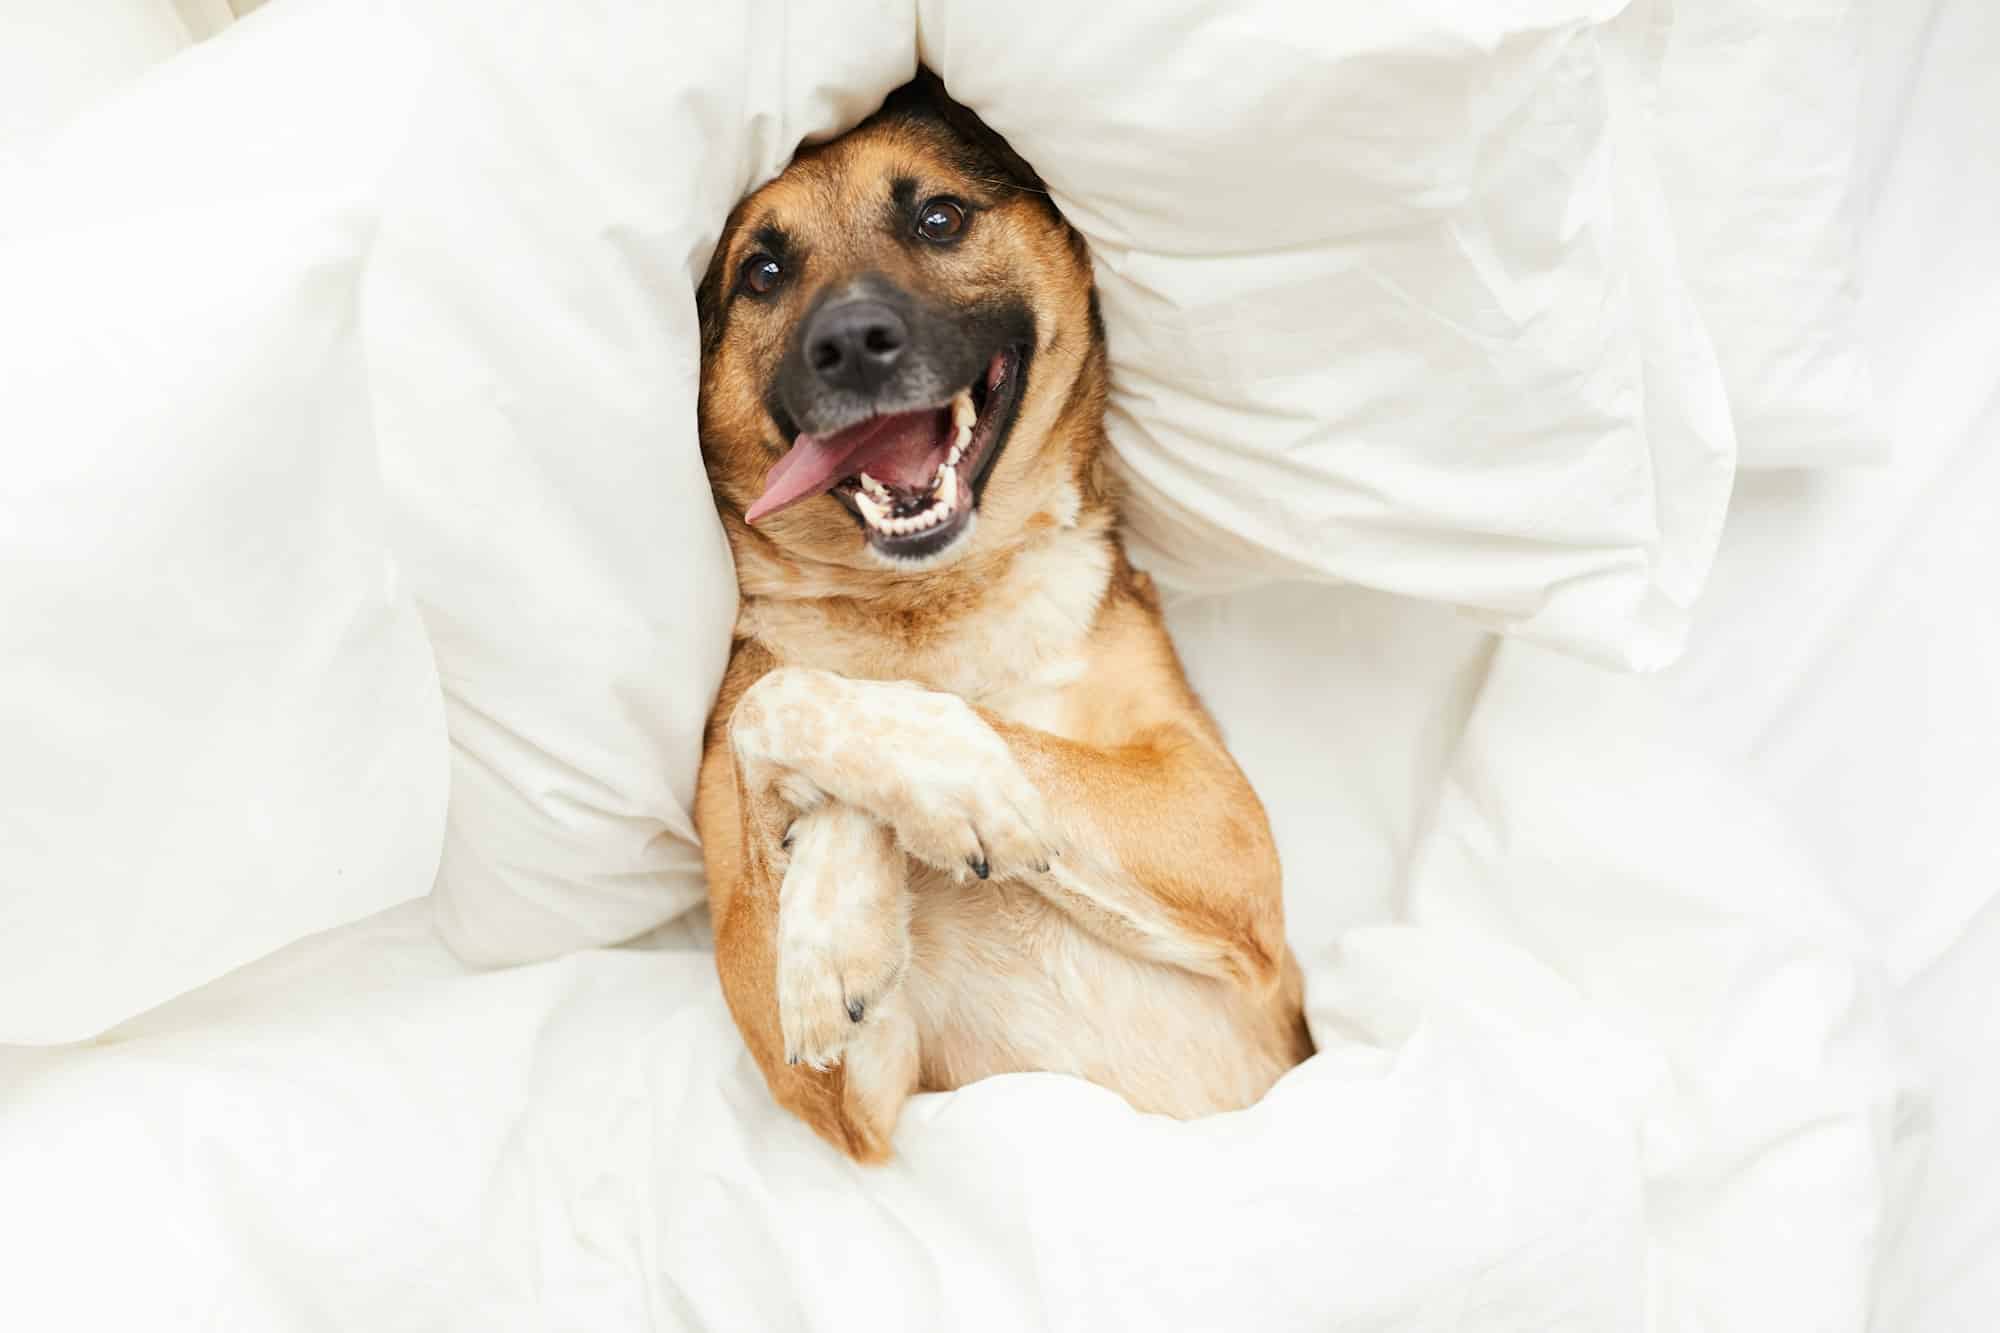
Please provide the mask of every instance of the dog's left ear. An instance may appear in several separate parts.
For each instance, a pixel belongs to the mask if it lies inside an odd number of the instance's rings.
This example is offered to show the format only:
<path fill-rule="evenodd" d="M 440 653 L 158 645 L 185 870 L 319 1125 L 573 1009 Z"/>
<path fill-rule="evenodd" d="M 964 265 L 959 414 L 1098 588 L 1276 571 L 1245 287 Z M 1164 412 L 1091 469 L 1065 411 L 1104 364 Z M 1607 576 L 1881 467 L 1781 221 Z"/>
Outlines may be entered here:
<path fill-rule="evenodd" d="M 712 353 L 720 341 L 723 328 L 722 310 L 731 276 L 724 268 L 731 237 L 741 222 L 746 200 L 738 203 L 730 212 L 719 234 L 707 268 L 696 289 L 696 306 L 701 350 L 704 357 Z"/>
<path fill-rule="evenodd" d="M 938 75 L 926 67 L 919 66 L 915 78 L 907 85 L 893 93 L 885 103 L 884 110 L 899 109 L 921 114 L 928 110 L 1002 172 L 1009 182 L 1027 191 L 1047 196 L 1046 186 L 1036 171 L 972 110 L 952 98 Z"/>

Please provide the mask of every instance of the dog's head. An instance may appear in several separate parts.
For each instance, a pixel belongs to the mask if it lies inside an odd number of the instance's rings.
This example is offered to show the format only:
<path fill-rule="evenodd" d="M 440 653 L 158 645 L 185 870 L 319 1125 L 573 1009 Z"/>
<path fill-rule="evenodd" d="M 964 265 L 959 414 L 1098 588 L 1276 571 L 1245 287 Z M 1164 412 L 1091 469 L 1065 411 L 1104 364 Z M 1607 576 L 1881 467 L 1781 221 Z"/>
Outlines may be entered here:
<path fill-rule="evenodd" d="M 736 207 L 698 295 L 703 347 L 700 417 L 703 451 L 720 506 L 741 541 L 769 544 L 790 560 L 917 573 L 1017 541 L 1038 527 L 1074 521 L 1079 505 L 1095 500 L 1104 388 L 1102 340 L 1087 254 L 1029 168 L 970 112 L 947 99 L 934 77 L 922 74 L 856 130 L 830 143 L 803 149 L 782 174 Z"/>

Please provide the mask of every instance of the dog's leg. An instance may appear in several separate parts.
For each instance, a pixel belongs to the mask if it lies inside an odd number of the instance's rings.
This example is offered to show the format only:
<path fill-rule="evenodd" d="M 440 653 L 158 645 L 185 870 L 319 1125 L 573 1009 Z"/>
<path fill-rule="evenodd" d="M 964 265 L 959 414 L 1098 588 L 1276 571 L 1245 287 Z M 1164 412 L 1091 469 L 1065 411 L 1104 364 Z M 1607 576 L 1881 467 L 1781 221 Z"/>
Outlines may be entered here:
<path fill-rule="evenodd" d="M 1261 805 L 1201 716 L 1135 718 L 1114 744 L 1085 744 L 982 715 L 958 697 L 905 684 L 853 680 L 820 671 L 787 667 L 767 674 L 747 691 L 733 713 L 730 740 L 740 762 L 776 773 L 769 788 L 800 808 L 828 798 L 866 811 L 890 827 L 909 855 L 961 875 L 1017 879 L 1043 893 L 1087 929 L 1129 952 L 1201 973 L 1263 987 L 1279 985 L 1285 956 L 1276 854 Z"/>
<path fill-rule="evenodd" d="M 736 870 L 727 888 L 713 894 L 718 967 L 732 1012 L 775 1097 L 834 1146 L 863 1162 L 885 1161 L 901 1106 L 917 1084 L 918 1054 L 915 1024 L 895 993 L 909 958 L 906 866 L 885 829 L 857 809 L 829 804 L 801 813 L 779 798 L 762 775 L 737 767 L 734 786 L 741 802 L 738 843 L 730 848 L 710 847 Z"/>
<path fill-rule="evenodd" d="M 800 814 L 788 833 L 790 861 L 782 882 L 778 920 L 778 1003 L 787 1061 L 825 1070 L 840 1062 L 851 1045 L 889 1022 L 899 1008 L 889 999 L 910 964 L 909 907 L 903 860 L 890 833 L 872 818 L 848 805 L 824 805 Z"/>

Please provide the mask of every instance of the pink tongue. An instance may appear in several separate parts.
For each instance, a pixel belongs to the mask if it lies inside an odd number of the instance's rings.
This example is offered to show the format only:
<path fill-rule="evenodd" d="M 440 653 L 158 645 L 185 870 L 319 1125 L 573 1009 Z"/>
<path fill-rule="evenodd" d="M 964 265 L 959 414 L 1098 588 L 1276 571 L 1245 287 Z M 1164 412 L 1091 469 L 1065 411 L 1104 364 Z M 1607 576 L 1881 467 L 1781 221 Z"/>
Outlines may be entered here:
<path fill-rule="evenodd" d="M 929 484 L 944 446 L 949 413 L 942 408 L 877 417 L 824 436 L 800 434 L 791 449 L 769 470 L 764 491 L 744 515 L 750 523 L 825 492 L 844 479 L 864 471 L 883 483 L 915 491 Z"/>

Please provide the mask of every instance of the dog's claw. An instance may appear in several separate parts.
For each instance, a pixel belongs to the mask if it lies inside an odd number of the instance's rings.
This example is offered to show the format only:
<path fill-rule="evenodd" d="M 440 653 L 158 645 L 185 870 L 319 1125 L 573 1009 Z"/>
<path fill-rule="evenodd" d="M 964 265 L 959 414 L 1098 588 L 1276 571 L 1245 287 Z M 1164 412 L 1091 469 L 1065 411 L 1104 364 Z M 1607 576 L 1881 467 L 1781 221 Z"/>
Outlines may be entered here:
<path fill-rule="evenodd" d="M 983 881 L 990 877 L 990 867 L 985 855 L 981 853 L 967 858 L 967 863 L 977 878 Z"/>
<path fill-rule="evenodd" d="M 789 851 L 793 848 L 796 828 L 796 822 L 788 825 L 780 842 L 781 849 Z"/>
<path fill-rule="evenodd" d="M 846 1011 L 851 1022 L 857 1023 L 861 1022 L 866 1010 L 865 1001 L 858 999 L 848 1000 L 846 1007 Z"/>
<path fill-rule="evenodd" d="M 788 1051 L 785 1057 L 785 1063 L 789 1066 L 796 1066 L 799 1062 L 799 1058 L 796 1052 Z"/>

